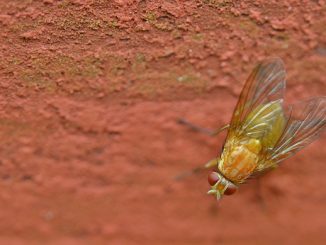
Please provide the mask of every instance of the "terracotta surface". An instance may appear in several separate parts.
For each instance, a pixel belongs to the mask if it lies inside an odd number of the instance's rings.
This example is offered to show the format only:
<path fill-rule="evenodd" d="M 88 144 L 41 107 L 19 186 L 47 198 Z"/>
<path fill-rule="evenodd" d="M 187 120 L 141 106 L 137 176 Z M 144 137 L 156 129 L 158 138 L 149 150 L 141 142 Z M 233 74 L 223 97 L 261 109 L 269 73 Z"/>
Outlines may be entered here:
<path fill-rule="evenodd" d="M 192 131 L 176 122 L 181 117 L 207 128 L 216 128 L 228 122 L 245 79 L 258 61 L 269 56 L 278 56 L 284 59 L 288 72 L 287 101 L 292 102 L 297 99 L 326 94 L 326 7 L 324 1 L 251 1 L 207 0 L 202 1 L 90 0 L 16 0 L 10 1 L 0 0 L 0 7 L 0 211 L 0 244 L 323 244 L 326 239 L 326 191 L 325 136 L 284 163 L 282 167 L 256 181 L 243 185 L 235 195 L 223 199 L 219 204 L 205 193 L 208 189 L 207 170 L 181 180 L 175 178 L 183 172 L 203 164 L 219 152 L 225 135 L 213 138 Z"/>

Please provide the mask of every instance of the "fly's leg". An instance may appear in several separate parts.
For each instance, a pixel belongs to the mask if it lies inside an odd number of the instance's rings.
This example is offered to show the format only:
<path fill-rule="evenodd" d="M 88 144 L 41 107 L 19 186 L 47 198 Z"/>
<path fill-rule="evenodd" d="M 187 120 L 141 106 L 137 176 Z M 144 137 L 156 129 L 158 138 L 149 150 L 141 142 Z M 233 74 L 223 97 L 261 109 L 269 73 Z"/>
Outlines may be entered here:
<path fill-rule="evenodd" d="M 194 168 L 190 170 L 184 172 L 180 174 L 175 177 L 176 180 L 181 180 L 194 174 L 196 174 L 206 169 L 217 166 L 219 159 L 220 158 L 214 158 L 206 163 L 205 165 Z"/>
<path fill-rule="evenodd" d="M 211 160 L 205 164 L 203 168 L 206 169 L 217 166 L 219 161 L 219 158 L 215 158 Z"/>
<path fill-rule="evenodd" d="M 262 179 L 258 178 L 256 180 L 257 184 L 256 182 L 255 199 L 260 206 L 263 211 L 267 210 L 266 209 L 266 203 L 262 194 L 262 185 L 261 180 Z"/>
<path fill-rule="evenodd" d="M 215 136 L 217 135 L 226 129 L 231 125 L 228 124 L 216 130 L 212 130 L 200 127 L 184 119 L 180 118 L 177 123 L 179 123 L 186 126 L 194 131 L 198 132 L 203 133 L 210 136 Z M 175 177 L 176 180 L 181 180 L 194 174 L 196 174 L 206 169 L 217 166 L 219 159 L 220 158 L 215 158 L 207 162 L 204 166 L 200 166 L 184 172 L 176 176 Z"/>
<path fill-rule="evenodd" d="M 198 132 L 203 133 L 210 136 L 215 136 L 217 135 L 226 129 L 229 128 L 230 125 L 228 124 L 216 130 L 206 129 L 208 128 L 203 128 L 188 121 L 182 118 L 181 117 L 178 121 L 178 123 L 179 123 L 186 126 L 194 131 Z"/>
<path fill-rule="evenodd" d="M 211 136 L 216 136 L 217 135 L 226 129 L 228 129 L 230 126 L 230 124 L 227 124 L 222 127 L 214 131 L 213 130 L 213 135 Z"/>
<path fill-rule="evenodd" d="M 187 171 L 185 171 L 179 174 L 174 177 L 175 180 L 182 180 L 193 175 L 194 174 L 200 173 L 204 168 L 200 166 L 201 167 L 197 167 Z"/>
<path fill-rule="evenodd" d="M 200 126 L 194 124 L 185 119 L 180 118 L 179 120 L 178 118 L 178 123 L 184 125 L 190 129 L 196 132 L 198 132 L 211 136 L 214 134 L 214 130 L 209 129 L 200 127 Z"/>

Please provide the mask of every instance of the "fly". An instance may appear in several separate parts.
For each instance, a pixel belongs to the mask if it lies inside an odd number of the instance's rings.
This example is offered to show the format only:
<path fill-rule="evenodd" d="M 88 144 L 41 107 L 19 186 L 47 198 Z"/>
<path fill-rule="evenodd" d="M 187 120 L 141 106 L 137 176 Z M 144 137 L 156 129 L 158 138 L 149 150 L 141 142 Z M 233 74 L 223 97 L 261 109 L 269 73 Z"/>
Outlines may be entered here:
<path fill-rule="evenodd" d="M 228 128 L 228 132 L 222 152 L 221 156 L 212 160 L 206 164 L 206 167 L 215 167 L 216 171 L 209 174 L 208 181 L 211 187 L 208 193 L 213 195 L 219 200 L 224 195 L 230 195 L 236 192 L 240 184 L 244 183 L 247 179 L 277 167 L 281 161 L 291 156 L 298 151 L 318 138 L 325 128 L 326 122 L 326 97 L 317 97 L 304 101 L 300 101 L 289 106 L 284 105 L 285 80 L 286 74 L 282 60 L 278 58 L 272 58 L 263 61 L 256 66 L 245 83 L 236 106 L 230 124 L 222 128 Z"/>

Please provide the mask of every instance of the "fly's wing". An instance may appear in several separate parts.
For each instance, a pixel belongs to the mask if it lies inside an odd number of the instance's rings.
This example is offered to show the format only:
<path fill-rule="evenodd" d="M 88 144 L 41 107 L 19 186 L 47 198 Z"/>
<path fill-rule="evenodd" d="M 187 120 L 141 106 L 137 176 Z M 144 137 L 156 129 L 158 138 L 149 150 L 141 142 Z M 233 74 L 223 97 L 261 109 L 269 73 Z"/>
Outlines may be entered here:
<path fill-rule="evenodd" d="M 271 149 L 270 158 L 273 162 L 277 163 L 291 156 L 298 151 L 315 140 L 315 139 L 319 137 L 326 127 L 326 97 L 318 97 L 305 101 L 299 102 L 290 106 L 289 105 L 287 123 L 281 136 L 276 144 L 272 150 Z"/>
<path fill-rule="evenodd" d="M 245 84 L 235 109 L 229 127 L 226 143 L 230 137 L 235 134 L 239 137 L 243 136 L 252 138 L 261 139 L 272 130 L 271 124 L 272 126 L 283 111 L 282 106 L 285 87 L 285 78 L 286 74 L 282 60 L 279 58 L 271 58 L 264 61 L 257 65 L 250 75 Z"/>

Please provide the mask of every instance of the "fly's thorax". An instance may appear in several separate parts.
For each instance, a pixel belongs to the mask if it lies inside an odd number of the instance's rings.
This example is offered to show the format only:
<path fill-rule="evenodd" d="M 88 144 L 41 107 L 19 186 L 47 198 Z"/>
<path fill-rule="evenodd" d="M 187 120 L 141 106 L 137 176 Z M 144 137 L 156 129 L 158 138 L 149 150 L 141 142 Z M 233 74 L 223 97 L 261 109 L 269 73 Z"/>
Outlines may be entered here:
<path fill-rule="evenodd" d="M 249 139 L 236 144 L 226 145 L 222 154 L 221 159 L 218 165 L 219 171 L 228 179 L 235 183 L 241 183 L 247 178 L 251 175 L 254 170 L 258 166 L 259 156 L 258 156 L 261 150 L 262 146 L 260 141 L 256 139 Z"/>

